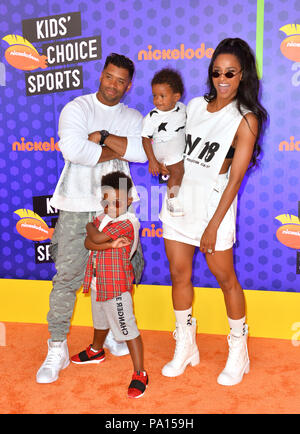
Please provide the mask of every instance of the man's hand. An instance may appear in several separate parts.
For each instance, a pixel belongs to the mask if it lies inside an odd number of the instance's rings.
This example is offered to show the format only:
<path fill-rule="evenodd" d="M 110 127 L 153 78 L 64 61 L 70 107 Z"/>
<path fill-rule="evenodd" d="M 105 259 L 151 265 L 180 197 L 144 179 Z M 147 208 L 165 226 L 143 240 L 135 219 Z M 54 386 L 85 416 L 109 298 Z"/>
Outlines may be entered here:
<path fill-rule="evenodd" d="M 106 145 L 102 147 L 102 152 L 100 157 L 98 161 L 98 163 L 103 163 L 101 162 L 109 161 L 115 159 L 123 159 L 120 154 L 119 155 L 116 151 L 105 144 Z M 89 134 L 88 137 L 89 140 L 97 144 L 99 144 L 101 139 L 101 136 L 100 131 L 96 131 Z M 114 136 L 112 137 L 116 137 L 118 136 Z M 126 142 L 127 144 L 127 140 L 126 138 Z"/>
<path fill-rule="evenodd" d="M 101 135 L 99 131 L 97 131 L 90 133 L 88 136 L 88 140 L 89 140 L 95 143 L 99 144 L 101 137 Z"/>
<path fill-rule="evenodd" d="M 102 148 L 102 152 L 100 157 L 98 161 L 98 163 L 103 163 L 101 162 L 109 161 L 115 159 L 122 159 L 119 154 L 116 153 L 112 150 L 106 146 L 105 146 L 103 147 Z"/>

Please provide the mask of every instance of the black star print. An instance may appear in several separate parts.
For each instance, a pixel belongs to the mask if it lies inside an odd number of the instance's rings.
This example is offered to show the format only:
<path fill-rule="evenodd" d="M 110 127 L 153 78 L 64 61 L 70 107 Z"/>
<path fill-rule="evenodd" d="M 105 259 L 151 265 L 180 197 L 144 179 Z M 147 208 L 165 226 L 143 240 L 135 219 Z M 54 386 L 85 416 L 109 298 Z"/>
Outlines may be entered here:
<path fill-rule="evenodd" d="M 154 113 L 159 113 L 155 110 L 153 110 L 149 113 L 150 115 L 151 118 Z"/>
<path fill-rule="evenodd" d="M 185 126 L 180 126 L 182 127 L 179 127 L 174 131 L 177 132 L 180 130 L 185 128 Z"/>
<path fill-rule="evenodd" d="M 176 112 L 178 112 L 180 109 L 179 105 L 175 111 Z"/>
<path fill-rule="evenodd" d="M 167 122 L 165 123 L 161 123 L 158 128 L 158 132 L 162 131 L 166 131 L 166 128 Z"/>

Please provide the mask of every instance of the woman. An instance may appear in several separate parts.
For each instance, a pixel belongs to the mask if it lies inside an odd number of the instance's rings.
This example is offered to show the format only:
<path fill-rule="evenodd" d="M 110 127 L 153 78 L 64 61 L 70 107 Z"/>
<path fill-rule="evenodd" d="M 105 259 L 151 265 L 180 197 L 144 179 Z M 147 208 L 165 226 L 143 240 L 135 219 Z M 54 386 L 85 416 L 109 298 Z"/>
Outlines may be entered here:
<path fill-rule="evenodd" d="M 258 101 L 259 85 L 254 55 L 246 42 L 238 38 L 227 38 L 218 45 L 211 60 L 208 72 L 209 93 L 204 96 L 192 99 L 187 107 L 185 162 L 185 173 L 178 197 L 184 204 L 185 216 L 173 218 L 166 213 L 165 202 L 161 214 L 166 253 L 169 261 L 172 284 L 172 295 L 176 321 L 176 346 L 174 358 L 162 368 L 163 375 L 173 377 L 182 374 L 188 364 L 195 365 L 199 363 L 199 352 L 195 341 L 196 331 L 196 320 L 192 316 L 193 287 L 191 281 L 193 255 L 197 246 L 204 253 L 209 269 L 216 278 L 223 292 L 230 329 L 229 341 L 229 355 L 225 368 L 217 379 L 218 383 L 224 385 L 238 384 L 249 370 L 250 365 L 247 348 L 248 327 L 245 323 L 245 301 L 243 291 L 237 279 L 234 268 L 232 247 L 235 241 L 236 211 L 237 195 L 244 176 L 248 168 L 256 165 L 260 150 L 259 139 L 268 114 Z"/>

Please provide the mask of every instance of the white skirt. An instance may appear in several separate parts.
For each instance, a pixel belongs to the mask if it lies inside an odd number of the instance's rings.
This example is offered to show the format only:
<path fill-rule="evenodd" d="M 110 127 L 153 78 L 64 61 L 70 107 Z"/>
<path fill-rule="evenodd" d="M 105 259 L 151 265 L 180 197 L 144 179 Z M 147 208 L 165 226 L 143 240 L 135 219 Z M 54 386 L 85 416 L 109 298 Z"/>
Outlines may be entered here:
<path fill-rule="evenodd" d="M 215 250 L 218 251 L 222 251 L 230 249 L 236 241 L 236 224 L 237 202 L 237 195 L 224 217 L 218 229 Z M 216 210 L 224 190 L 228 182 L 228 174 L 223 174 L 218 176 L 217 180 L 207 206 L 207 211 L 205 221 L 200 225 L 204 227 L 203 232 Z M 200 247 L 200 244 L 198 240 L 188 237 L 176 230 L 166 223 L 163 223 L 163 238 L 180 242 Z"/>

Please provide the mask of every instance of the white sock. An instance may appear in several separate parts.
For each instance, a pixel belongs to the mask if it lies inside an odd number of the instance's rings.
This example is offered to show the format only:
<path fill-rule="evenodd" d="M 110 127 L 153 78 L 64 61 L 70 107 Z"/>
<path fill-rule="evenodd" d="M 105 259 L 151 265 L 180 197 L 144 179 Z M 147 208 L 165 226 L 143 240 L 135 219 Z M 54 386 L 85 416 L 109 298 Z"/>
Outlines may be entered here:
<path fill-rule="evenodd" d="M 175 315 L 176 319 L 176 323 L 182 324 L 183 326 L 187 326 L 187 325 L 191 326 L 192 324 L 192 307 L 188 308 L 190 309 L 184 310 L 174 310 Z"/>
<path fill-rule="evenodd" d="M 231 333 L 236 336 L 241 336 L 245 334 L 245 317 L 246 319 L 245 315 L 243 318 L 236 320 L 234 320 L 228 317 L 228 320 Z"/>

